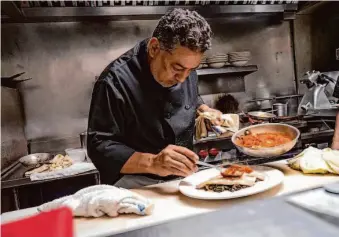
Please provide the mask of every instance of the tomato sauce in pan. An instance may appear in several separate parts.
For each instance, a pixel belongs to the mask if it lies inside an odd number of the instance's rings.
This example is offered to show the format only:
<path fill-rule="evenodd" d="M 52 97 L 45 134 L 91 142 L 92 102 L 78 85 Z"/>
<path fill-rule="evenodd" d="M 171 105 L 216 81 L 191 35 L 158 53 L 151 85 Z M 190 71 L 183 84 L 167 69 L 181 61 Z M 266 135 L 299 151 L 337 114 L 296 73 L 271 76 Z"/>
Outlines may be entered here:
<path fill-rule="evenodd" d="M 289 142 L 293 140 L 291 137 L 286 134 L 277 132 L 269 132 L 265 133 L 261 133 L 252 135 L 252 134 L 240 136 L 236 141 L 237 145 L 244 147 L 251 148 L 266 148 L 278 146 Z"/>

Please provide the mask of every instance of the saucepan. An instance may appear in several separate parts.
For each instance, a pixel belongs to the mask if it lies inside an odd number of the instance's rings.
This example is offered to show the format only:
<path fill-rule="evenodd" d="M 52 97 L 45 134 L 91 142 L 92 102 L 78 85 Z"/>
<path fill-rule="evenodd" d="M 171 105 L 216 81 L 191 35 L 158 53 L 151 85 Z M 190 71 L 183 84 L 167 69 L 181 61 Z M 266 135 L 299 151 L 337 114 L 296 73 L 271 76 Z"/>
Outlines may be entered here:
<path fill-rule="evenodd" d="M 250 117 L 254 119 L 261 120 L 270 120 L 276 118 L 276 115 L 275 114 L 261 111 L 251 111 L 253 112 L 249 112 L 246 114 Z"/>
<path fill-rule="evenodd" d="M 241 129 L 232 136 L 232 141 L 238 150 L 247 155 L 255 157 L 270 158 L 279 156 L 289 151 L 294 147 L 297 142 L 300 135 L 300 131 L 296 128 L 292 126 L 287 124 L 277 123 L 268 123 L 264 124 L 254 125 Z M 240 137 L 249 133 L 253 134 L 266 133 L 268 132 L 277 132 L 286 134 L 293 139 L 292 140 L 284 144 L 278 146 L 266 148 L 250 148 L 239 146 L 236 141 Z"/>

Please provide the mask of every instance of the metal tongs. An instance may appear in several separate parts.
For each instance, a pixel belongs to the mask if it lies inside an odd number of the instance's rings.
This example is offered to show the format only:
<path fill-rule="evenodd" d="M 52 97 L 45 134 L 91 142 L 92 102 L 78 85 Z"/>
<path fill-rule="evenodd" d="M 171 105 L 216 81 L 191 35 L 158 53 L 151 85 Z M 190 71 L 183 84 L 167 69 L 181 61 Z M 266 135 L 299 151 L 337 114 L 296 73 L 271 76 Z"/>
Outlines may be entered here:
<path fill-rule="evenodd" d="M 224 165 L 213 165 L 202 161 L 198 161 L 197 164 L 205 167 L 214 168 L 220 171 L 222 170 L 222 166 Z"/>
<path fill-rule="evenodd" d="M 1 77 L 1 86 L 7 87 L 10 88 L 17 88 L 17 84 L 22 82 L 25 81 L 30 80 L 33 78 L 29 78 L 18 80 L 14 80 L 24 74 L 26 72 L 22 72 L 20 73 L 19 73 L 9 77 Z"/>

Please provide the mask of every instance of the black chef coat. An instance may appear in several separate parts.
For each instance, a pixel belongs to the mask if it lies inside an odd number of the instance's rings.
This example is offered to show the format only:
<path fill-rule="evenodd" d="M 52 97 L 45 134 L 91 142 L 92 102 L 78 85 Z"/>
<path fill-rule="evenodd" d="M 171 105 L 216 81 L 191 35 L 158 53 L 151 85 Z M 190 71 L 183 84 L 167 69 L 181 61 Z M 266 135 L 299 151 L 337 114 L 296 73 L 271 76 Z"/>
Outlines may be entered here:
<path fill-rule="evenodd" d="M 120 171 L 124 164 L 135 151 L 156 154 L 170 144 L 174 144 L 192 149 L 195 116 L 197 107 L 203 103 L 198 95 L 197 86 L 197 75 L 194 70 L 183 83 L 169 88 L 162 87 L 154 78 L 151 73 L 147 57 L 147 40 L 144 40 L 108 65 L 96 82 L 93 91 L 89 115 L 87 148 L 89 157 L 99 171 L 103 183 L 114 184 L 121 176 Z M 148 174 L 149 177 L 161 179 L 161 177 Z"/>

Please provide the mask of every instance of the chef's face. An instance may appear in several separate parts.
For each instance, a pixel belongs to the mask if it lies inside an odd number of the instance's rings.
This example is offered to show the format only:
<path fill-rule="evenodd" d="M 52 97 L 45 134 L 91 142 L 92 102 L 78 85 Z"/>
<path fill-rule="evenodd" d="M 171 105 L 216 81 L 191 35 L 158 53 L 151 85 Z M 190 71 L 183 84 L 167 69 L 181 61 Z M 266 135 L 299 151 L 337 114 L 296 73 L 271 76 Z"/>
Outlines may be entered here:
<path fill-rule="evenodd" d="M 159 41 L 155 38 L 151 38 L 148 45 L 148 55 L 149 55 L 151 71 L 156 81 L 164 87 L 170 87 L 174 85 L 179 83 L 183 83 L 187 78 L 192 70 L 193 70 L 199 66 L 203 53 L 193 51 L 188 48 L 179 45 L 174 49 L 170 51 L 160 49 Z"/>

